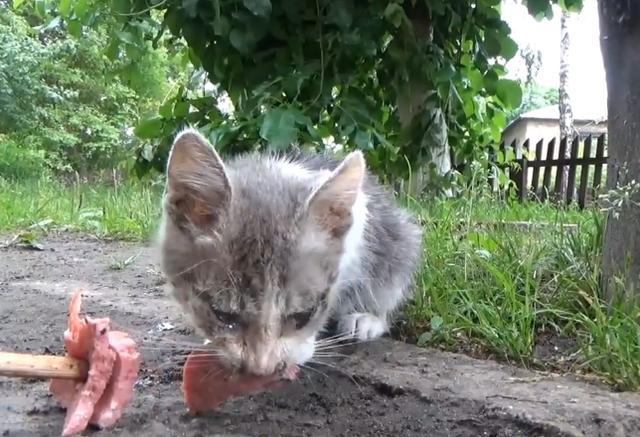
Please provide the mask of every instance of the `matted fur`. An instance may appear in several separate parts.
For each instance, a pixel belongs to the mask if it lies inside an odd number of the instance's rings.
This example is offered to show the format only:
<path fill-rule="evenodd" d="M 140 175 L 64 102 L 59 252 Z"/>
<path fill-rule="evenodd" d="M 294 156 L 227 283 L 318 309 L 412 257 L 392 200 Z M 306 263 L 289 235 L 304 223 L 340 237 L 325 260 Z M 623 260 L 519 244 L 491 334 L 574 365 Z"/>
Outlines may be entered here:
<path fill-rule="evenodd" d="M 364 339 L 377 338 L 387 330 L 389 318 L 406 297 L 419 262 L 421 250 L 421 229 L 407 212 L 396 205 L 392 193 L 385 189 L 366 170 L 362 153 L 356 152 L 339 161 L 324 155 L 291 154 L 287 155 L 248 154 L 223 162 L 210 144 L 196 131 L 188 129 L 177 136 L 169 159 L 160 240 L 162 267 L 169 280 L 173 294 L 202 336 L 208 339 L 227 365 L 259 374 L 269 374 L 290 363 L 302 364 L 313 356 L 316 337 L 335 318 L 342 333 Z"/>

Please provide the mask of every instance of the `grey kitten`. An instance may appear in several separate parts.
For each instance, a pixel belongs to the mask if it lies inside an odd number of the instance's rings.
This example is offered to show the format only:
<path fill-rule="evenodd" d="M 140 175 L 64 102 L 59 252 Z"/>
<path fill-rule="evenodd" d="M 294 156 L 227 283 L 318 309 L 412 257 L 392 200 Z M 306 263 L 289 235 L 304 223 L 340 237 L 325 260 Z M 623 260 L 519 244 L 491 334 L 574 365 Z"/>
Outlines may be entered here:
<path fill-rule="evenodd" d="M 323 155 L 294 154 L 286 156 L 249 154 L 223 162 L 217 152 L 197 131 L 189 129 L 177 135 L 169 157 L 160 238 L 162 265 L 175 297 L 199 332 L 219 354 L 224 364 L 235 369 L 261 375 L 273 374 L 291 364 L 302 364 L 313 356 L 317 339 L 330 320 L 336 320 L 339 333 L 362 340 L 377 338 L 387 331 L 390 316 L 408 294 L 421 254 L 421 229 L 407 212 L 396 206 L 392 194 L 382 188 L 366 170 L 363 155 L 355 151 L 339 162 Z"/>

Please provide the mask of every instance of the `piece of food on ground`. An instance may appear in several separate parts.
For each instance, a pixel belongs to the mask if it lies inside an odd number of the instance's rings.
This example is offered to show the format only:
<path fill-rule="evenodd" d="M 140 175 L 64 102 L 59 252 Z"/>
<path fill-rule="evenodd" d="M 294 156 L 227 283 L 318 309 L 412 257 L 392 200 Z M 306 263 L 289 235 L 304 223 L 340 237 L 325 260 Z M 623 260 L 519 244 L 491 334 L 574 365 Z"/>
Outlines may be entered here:
<path fill-rule="evenodd" d="M 106 318 L 94 319 L 80 316 L 81 298 L 80 292 L 74 292 L 69 307 L 68 327 L 64 334 L 65 347 L 69 356 L 89 361 L 89 373 L 86 381 L 82 382 L 67 380 L 53 379 L 50 384 L 50 390 L 61 405 L 67 409 L 62 435 L 67 436 L 81 432 L 90 424 L 103 428 L 113 426 L 120 417 L 133 396 L 133 387 L 139 370 L 140 358 L 135 342 L 124 332 L 109 330 L 110 319 Z"/>
<path fill-rule="evenodd" d="M 298 366 L 292 365 L 287 367 L 283 373 L 266 376 L 261 376 L 235 373 L 223 367 L 212 353 L 205 350 L 199 350 L 191 353 L 188 357 L 183 368 L 183 375 L 182 388 L 185 401 L 190 411 L 195 413 L 216 410 L 226 399 L 254 392 L 258 392 L 274 388 L 284 379 L 296 379 L 298 371 Z"/>

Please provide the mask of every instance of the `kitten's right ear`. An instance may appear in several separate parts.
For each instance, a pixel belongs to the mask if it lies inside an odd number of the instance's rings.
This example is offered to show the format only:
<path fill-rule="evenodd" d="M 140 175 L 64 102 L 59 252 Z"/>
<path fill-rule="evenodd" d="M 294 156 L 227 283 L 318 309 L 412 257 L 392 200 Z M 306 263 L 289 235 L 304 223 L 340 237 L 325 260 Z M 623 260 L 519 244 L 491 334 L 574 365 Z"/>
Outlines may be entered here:
<path fill-rule="evenodd" d="M 313 220 L 317 223 L 334 238 L 342 238 L 353 223 L 352 210 L 361 189 L 365 172 L 365 160 L 360 150 L 349 154 L 322 185 L 315 190 L 308 201 L 308 211 Z"/>
<path fill-rule="evenodd" d="M 229 203 L 231 196 L 231 188 L 223 162 L 213 147 L 206 139 L 195 130 L 187 128 L 176 137 L 169 156 L 167 167 L 167 202 L 175 219 L 181 222 L 188 221 L 202 231 L 210 230 L 217 222 Z"/>

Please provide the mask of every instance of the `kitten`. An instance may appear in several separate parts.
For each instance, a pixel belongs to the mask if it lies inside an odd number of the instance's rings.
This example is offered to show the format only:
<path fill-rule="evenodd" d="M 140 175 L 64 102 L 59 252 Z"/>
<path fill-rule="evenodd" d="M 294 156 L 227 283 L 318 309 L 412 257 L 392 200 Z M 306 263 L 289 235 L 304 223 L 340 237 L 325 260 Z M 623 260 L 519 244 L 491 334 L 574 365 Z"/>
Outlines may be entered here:
<path fill-rule="evenodd" d="M 317 338 L 330 321 L 335 320 L 340 334 L 362 340 L 377 338 L 387 331 L 390 316 L 407 295 L 421 255 L 421 229 L 408 213 L 396 206 L 392 194 L 383 189 L 367 171 L 362 152 L 353 152 L 340 162 L 323 155 L 292 154 L 288 156 L 249 154 L 223 162 L 212 146 L 196 130 L 188 129 L 176 136 L 169 158 L 160 239 L 162 265 L 174 296 L 199 332 L 220 355 L 224 364 L 237 370 L 262 375 L 272 374 L 291 364 L 302 364 L 313 356 Z"/>

